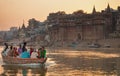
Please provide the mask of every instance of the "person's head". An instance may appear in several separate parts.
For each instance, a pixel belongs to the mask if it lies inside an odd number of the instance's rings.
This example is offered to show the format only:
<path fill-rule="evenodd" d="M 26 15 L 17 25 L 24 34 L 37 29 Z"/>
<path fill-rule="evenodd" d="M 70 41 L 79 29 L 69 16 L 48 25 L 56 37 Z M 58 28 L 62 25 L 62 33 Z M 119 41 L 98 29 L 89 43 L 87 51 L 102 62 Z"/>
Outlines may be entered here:
<path fill-rule="evenodd" d="M 12 49 L 17 50 L 17 48 L 15 47 Z"/>
<path fill-rule="evenodd" d="M 36 52 L 36 49 L 34 49 L 33 52 Z"/>
<path fill-rule="evenodd" d="M 13 48 L 12 44 L 10 47 L 10 50 L 14 49 Z"/>
<path fill-rule="evenodd" d="M 42 50 L 46 49 L 44 48 L 46 47 L 42 46 Z"/>
<path fill-rule="evenodd" d="M 7 50 L 8 47 L 8 44 L 6 43 L 4 43 L 4 44 Z"/>
<path fill-rule="evenodd" d="M 8 46 L 8 44 L 6 43 L 3 44 L 6 46 Z"/>
<path fill-rule="evenodd" d="M 24 41 L 23 43 L 25 47 L 27 45 L 28 44 Z"/>
<path fill-rule="evenodd" d="M 43 48 L 39 48 L 38 51 L 41 51 L 42 49 Z"/>
<path fill-rule="evenodd" d="M 20 43 L 19 48 L 21 48 L 22 47 Z"/>

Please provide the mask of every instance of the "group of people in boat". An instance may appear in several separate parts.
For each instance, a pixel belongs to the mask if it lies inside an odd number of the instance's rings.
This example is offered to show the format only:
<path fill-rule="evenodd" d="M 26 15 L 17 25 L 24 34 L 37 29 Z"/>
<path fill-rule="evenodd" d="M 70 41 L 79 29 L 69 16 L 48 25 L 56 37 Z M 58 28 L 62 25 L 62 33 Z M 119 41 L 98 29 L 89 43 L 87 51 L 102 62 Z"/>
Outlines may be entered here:
<path fill-rule="evenodd" d="M 28 43 L 24 42 L 22 44 L 21 43 L 17 49 L 17 47 L 12 45 L 8 46 L 8 44 L 6 43 L 4 43 L 5 47 L 2 53 L 6 56 L 14 57 L 23 58 L 46 58 L 46 51 L 43 45 L 41 48 L 37 49 L 30 47 L 29 51 L 26 47 L 26 44 Z"/>

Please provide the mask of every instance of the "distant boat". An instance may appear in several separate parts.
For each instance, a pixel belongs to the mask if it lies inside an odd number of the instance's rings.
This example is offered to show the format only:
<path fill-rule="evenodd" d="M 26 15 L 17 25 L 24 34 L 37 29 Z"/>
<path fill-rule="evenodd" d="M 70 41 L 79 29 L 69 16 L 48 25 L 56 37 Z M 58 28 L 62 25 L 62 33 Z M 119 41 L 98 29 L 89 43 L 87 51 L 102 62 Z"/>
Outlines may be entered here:
<path fill-rule="evenodd" d="M 112 47 L 108 44 L 105 44 L 104 46 L 105 48 L 109 48 Z"/>
<path fill-rule="evenodd" d="M 42 59 L 38 58 L 20 58 L 7 56 L 4 56 L 3 53 L 1 53 L 3 62 L 9 64 L 34 64 L 32 63 L 40 64 L 44 64 L 46 62 L 47 58 Z"/>
<path fill-rule="evenodd" d="M 88 47 L 93 48 L 99 48 L 101 46 L 99 44 L 91 43 L 93 44 L 89 44 Z"/>

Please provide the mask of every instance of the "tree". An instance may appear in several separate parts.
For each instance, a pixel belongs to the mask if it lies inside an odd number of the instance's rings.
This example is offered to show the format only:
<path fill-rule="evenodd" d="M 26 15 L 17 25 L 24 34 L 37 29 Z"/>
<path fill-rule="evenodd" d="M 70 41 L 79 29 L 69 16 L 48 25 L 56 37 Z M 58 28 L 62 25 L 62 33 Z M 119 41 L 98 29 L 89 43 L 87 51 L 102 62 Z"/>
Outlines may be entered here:
<path fill-rule="evenodd" d="M 83 10 L 79 10 L 72 13 L 76 15 L 83 14 L 84 14 L 84 11 Z"/>

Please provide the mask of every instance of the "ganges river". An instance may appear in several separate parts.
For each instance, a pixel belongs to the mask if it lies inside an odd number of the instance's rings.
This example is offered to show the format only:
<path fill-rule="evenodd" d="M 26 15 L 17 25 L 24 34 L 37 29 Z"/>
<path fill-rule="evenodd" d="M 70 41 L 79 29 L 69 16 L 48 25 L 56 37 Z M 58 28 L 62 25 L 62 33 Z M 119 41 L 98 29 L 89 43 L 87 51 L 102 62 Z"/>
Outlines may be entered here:
<path fill-rule="evenodd" d="M 3 64 L 1 54 L 0 57 L 0 76 L 120 76 L 120 50 L 116 49 L 112 49 L 112 50 L 108 49 L 98 50 L 100 49 L 84 50 L 61 49 L 47 49 L 47 53 L 48 59 L 45 65 L 33 64 L 25 65 L 7 64 L 4 63 Z M 1 52 L 3 47 L 0 47 L 0 52 Z"/>

